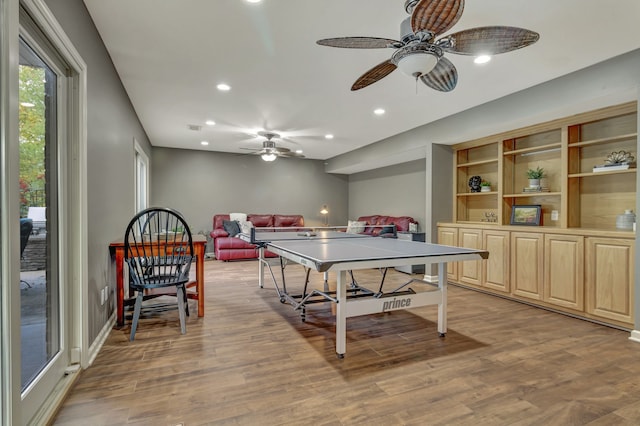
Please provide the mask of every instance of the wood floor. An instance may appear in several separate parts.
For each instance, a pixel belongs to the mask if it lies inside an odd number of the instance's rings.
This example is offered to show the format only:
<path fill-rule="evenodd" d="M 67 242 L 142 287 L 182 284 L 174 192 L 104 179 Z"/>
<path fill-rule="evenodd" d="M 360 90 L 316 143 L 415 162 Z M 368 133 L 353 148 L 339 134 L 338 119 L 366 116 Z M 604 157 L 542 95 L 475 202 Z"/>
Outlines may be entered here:
<path fill-rule="evenodd" d="M 335 357 L 334 323 L 329 304 L 310 306 L 305 324 L 289 306 L 279 303 L 271 284 L 260 290 L 257 285 L 257 262 L 205 262 L 206 286 L 206 317 L 197 318 L 193 300 L 186 335 L 180 335 L 177 311 L 169 311 L 152 318 L 141 319 L 135 342 L 128 342 L 129 327 L 114 329 L 91 367 L 84 372 L 56 418 L 55 425 L 360 425 L 640 425 L 640 344 L 628 341 L 628 333 L 457 287 L 449 286 L 449 332 L 443 340 L 437 336 L 435 306 L 348 319 L 346 358 L 340 360 Z M 367 277 L 377 279 L 380 272 L 371 269 L 355 275 L 362 285 Z M 392 271 L 387 286 L 406 281 L 407 275 Z M 302 268 L 289 266 L 288 273 L 300 275 Z M 314 273 L 317 286 L 322 276 Z"/>

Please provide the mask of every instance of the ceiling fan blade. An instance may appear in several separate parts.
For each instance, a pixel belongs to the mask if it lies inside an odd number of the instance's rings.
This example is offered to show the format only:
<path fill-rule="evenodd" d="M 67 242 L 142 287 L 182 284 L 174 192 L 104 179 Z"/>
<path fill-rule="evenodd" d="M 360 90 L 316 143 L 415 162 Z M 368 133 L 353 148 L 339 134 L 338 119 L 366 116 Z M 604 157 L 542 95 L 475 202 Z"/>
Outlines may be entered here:
<path fill-rule="evenodd" d="M 397 68 L 396 64 L 391 63 L 389 59 L 372 68 L 366 72 L 355 81 L 350 90 L 354 91 L 359 90 L 372 84 L 387 76 Z"/>
<path fill-rule="evenodd" d="M 458 77 L 457 71 L 453 63 L 444 57 L 441 57 L 432 71 L 420 77 L 422 82 L 433 89 L 443 92 L 448 92 L 456 88 Z"/>
<path fill-rule="evenodd" d="M 306 157 L 302 154 L 301 154 L 294 152 L 291 152 L 287 153 L 277 154 L 281 157 L 290 158 L 304 158 Z"/>
<path fill-rule="evenodd" d="M 431 32 L 434 36 L 445 32 L 455 25 L 461 17 L 464 7 L 464 0 L 421 0 L 415 7 L 412 13 L 411 20 L 411 26 L 414 33 L 425 31 Z"/>
<path fill-rule="evenodd" d="M 489 26 L 469 29 L 454 33 L 442 39 L 444 41 L 443 50 L 447 52 L 466 55 L 473 55 L 486 54 L 493 55 L 508 52 L 528 46 L 539 40 L 539 33 L 522 28 L 505 26 Z M 441 44 L 441 40 L 438 40 L 438 44 Z"/>
<path fill-rule="evenodd" d="M 287 148 L 281 147 L 273 147 L 275 148 L 270 148 L 271 151 L 277 154 L 285 154 L 291 152 L 291 150 Z"/>
<path fill-rule="evenodd" d="M 372 37 L 340 37 L 336 38 L 329 38 L 316 41 L 319 45 L 342 48 L 356 48 L 360 49 L 379 48 L 395 48 L 400 47 L 404 44 L 399 41 L 391 39 Z"/>

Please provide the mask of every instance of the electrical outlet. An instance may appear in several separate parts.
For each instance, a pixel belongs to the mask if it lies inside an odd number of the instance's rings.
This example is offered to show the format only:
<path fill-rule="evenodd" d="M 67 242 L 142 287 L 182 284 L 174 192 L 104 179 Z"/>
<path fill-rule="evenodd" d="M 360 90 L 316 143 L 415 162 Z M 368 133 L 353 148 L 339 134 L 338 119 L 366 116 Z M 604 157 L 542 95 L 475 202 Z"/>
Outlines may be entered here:
<path fill-rule="evenodd" d="M 556 210 L 552 210 L 551 215 L 551 220 L 555 221 L 559 220 L 559 212 Z"/>
<path fill-rule="evenodd" d="M 102 303 L 106 303 L 108 301 L 109 297 L 109 288 L 110 287 L 106 286 L 104 288 L 104 302 Z"/>
<path fill-rule="evenodd" d="M 105 288 L 102 288 L 101 291 L 100 295 L 100 299 L 101 305 L 104 305 L 105 301 Z"/>

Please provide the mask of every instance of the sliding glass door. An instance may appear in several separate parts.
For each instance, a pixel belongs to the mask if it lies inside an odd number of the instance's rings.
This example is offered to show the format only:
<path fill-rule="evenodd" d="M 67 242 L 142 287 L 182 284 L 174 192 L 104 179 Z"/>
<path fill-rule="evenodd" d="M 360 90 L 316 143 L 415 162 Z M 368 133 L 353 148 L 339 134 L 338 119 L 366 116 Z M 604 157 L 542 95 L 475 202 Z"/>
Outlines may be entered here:
<path fill-rule="evenodd" d="M 61 223 L 59 219 L 61 178 L 59 172 L 61 145 L 60 140 L 66 133 L 64 117 L 65 93 L 66 84 L 63 64 L 55 64 L 53 52 L 49 52 L 38 43 L 37 37 L 32 38 L 25 32 L 19 39 L 19 181 L 20 203 L 20 313 L 22 422 L 31 419 L 63 375 L 69 363 L 69 346 L 65 334 L 68 307 L 65 303 L 68 285 L 61 279 L 60 238 Z"/>

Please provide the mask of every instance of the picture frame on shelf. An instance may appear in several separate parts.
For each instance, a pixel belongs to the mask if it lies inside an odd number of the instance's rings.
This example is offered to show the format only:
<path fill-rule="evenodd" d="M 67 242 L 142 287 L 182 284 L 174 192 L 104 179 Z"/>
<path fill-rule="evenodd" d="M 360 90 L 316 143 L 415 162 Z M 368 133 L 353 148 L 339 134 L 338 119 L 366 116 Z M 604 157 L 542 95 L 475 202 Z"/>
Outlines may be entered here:
<path fill-rule="evenodd" d="M 541 205 L 513 205 L 511 213 L 510 225 L 538 226 L 540 226 L 541 222 L 542 212 Z"/>

